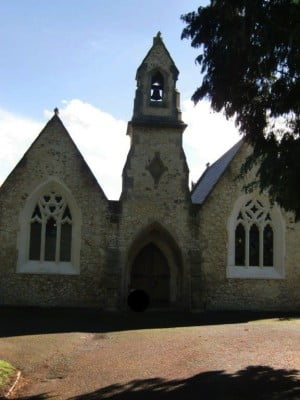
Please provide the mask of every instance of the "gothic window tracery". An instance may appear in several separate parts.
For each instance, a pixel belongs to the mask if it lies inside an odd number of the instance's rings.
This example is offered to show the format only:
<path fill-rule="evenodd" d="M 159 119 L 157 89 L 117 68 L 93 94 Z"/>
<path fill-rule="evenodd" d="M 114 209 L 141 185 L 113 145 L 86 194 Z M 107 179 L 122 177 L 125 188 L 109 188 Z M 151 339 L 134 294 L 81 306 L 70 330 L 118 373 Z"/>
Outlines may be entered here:
<path fill-rule="evenodd" d="M 267 197 L 262 195 L 253 193 L 239 196 L 234 205 L 227 224 L 228 234 L 227 273 L 227 278 L 252 279 L 283 279 L 285 276 L 285 224 L 279 207 L 275 204 L 270 204 Z"/>
<path fill-rule="evenodd" d="M 40 197 L 31 216 L 30 223 L 29 256 L 29 260 L 34 260 L 42 262 L 46 261 L 59 262 L 65 261 L 67 262 L 71 261 L 72 231 L 72 216 L 68 205 L 63 196 L 59 193 L 55 191 L 50 191 L 50 192 Z"/>
<path fill-rule="evenodd" d="M 258 266 L 262 267 L 273 266 L 274 262 L 273 257 L 274 238 L 272 220 L 270 216 L 270 211 L 259 199 L 250 199 L 241 208 L 236 220 L 235 235 L 235 265 L 240 266 Z"/>

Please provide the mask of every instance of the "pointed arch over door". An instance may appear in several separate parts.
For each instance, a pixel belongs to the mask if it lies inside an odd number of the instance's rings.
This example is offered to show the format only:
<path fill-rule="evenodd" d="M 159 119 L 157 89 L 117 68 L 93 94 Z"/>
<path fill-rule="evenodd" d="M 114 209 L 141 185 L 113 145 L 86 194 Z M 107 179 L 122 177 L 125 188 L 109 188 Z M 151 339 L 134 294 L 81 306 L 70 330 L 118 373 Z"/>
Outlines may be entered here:
<path fill-rule="evenodd" d="M 128 295 L 132 289 L 140 289 L 145 291 L 150 297 L 150 307 L 154 308 L 179 307 L 183 306 L 182 291 L 183 291 L 182 284 L 182 271 L 183 269 L 181 251 L 172 236 L 159 223 L 153 223 L 137 235 L 129 250 L 124 285 L 125 302 Z"/>

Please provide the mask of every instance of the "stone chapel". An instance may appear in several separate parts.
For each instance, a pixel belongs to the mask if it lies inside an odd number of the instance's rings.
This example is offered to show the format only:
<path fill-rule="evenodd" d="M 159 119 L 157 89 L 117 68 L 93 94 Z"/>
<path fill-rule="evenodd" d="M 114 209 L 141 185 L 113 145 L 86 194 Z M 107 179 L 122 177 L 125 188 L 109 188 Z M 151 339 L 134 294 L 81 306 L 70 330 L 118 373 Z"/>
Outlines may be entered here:
<path fill-rule="evenodd" d="M 153 45 L 139 67 L 136 75 L 137 85 L 132 119 L 128 124 L 127 134 L 132 142 L 122 174 L 122 192 L 119 201 L 110 201 L 105 195 L 56 112 L 0 188 L 0 305 L 75 307 L 94 307 L 105 310 L 127 309 L 127 297 L 134 288 L 146 292 L 150 300 L 149 308 L 193 311 L 206 310 L 300 310 L 300 226 L 292 216 L 269 202 L 268 196 L 257 193 L 245 194 L 242 182 L 235 179 L 243 160 L 251 149 L 241 140 L 205 171 L 191 191 L 188 182 L 189 171 L 182 145 L 182 135 L 186 127 L 181 117 L 179 95 L 176 84 L 179 72 L 159 34 L 154 38 Z"/>

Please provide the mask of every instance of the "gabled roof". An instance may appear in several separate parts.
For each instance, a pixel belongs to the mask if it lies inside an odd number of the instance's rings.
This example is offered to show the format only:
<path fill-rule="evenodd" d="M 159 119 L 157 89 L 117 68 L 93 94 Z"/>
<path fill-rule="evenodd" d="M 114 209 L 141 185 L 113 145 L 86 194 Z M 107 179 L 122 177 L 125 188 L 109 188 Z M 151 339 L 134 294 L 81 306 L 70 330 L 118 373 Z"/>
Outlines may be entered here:
<path fill-rule="evenodd" d="M 103 197 L 107 200 L 107 198 L 105 194 L 97 180 L 83 156 L 75 143 L 66 128 L 57 114 L 57 112 L 55 112 L 54 116 L 48 121 L 40 133 L 27 150 L 21 159 L 13 169 L 7 177 L 3 183 L 0 188 L 2 190 L 8 180 L 15 174 L 19 167 L 23 165 L 31 151 L 35 146 L 38 141 L 44 136 L 52 134 L 52 129 L 58 130 L 61 134 L 68 138 L 69 143 L 74 147 L 77 154 L 77 157 L 81 162 L 85 170 L 90 177 L 95 183 Z"/>
<path fill-rule="evenodd" d="M 205 170 L 194 187 L 191 194 L 192 203 L 197 204 L 202 204 L 210 193 L 218 181 L 225 171 L 229 164 L 232 160 L 244 142 L 243 139 L 241 139 L 221 157 L 214 163 Z"/>

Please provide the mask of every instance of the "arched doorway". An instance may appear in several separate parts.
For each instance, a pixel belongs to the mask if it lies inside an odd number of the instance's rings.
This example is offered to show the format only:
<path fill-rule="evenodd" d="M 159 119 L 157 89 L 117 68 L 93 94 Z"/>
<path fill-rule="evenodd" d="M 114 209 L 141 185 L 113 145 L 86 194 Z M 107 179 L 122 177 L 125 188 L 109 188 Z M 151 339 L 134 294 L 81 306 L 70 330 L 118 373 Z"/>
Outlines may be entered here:
<path fill-rule="evenodd" d="M 159 247 L 157 247 L 152 241 L 142 248 L 135 258 L 132 264 L 130 280 L 130 285 L 132 289 L 139 289 L 145 291 L 148 295 L 150 299 L 150 307 L 165 307 L 169 306 L 170 300 L 170 270 L 167 259 Z"/>

